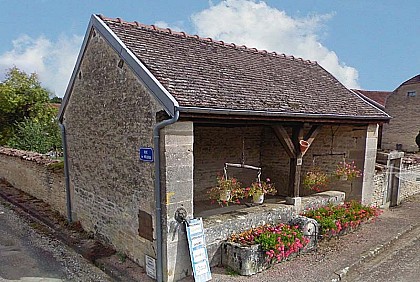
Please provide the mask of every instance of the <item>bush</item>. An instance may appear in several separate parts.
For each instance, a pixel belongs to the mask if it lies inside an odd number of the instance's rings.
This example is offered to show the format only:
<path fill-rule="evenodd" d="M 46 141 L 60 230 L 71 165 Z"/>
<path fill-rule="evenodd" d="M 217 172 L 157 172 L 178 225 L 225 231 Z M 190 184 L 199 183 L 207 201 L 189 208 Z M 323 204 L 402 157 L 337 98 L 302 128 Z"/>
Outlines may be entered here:
<path fill-rule="evenodd" d="M 58 124 L 53 120 L 45 121 L 43 122 L 32 119 L 25 119 L 24 121 L 17 124 L 15 134 L 7 143 L 7 145 L 13 148 L 30 151 L 36 152 L 44 154 L 51 151 L 56 151 L 61 152 L 62 150 L 60 130 Z"/>

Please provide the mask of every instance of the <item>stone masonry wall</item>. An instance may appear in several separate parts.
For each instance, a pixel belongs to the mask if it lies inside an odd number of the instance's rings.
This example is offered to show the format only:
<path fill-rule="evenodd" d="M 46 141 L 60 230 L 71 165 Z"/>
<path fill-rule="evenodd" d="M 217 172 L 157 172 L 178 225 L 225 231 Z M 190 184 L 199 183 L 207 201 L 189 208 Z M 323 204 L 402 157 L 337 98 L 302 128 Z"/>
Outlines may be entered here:
<path fill-rule="evenodd" d="M 156 257 L 152 242 L 153 238 L 155 206 L 154 201 L 154 163 L 139 161 L 139 147 L 153 147 L 153 128 L 156 123 L 156 112 L 163 110 L 149 92 L 126 65 L 119 67 L 120 57 L 99 34 L 95 33 L 90 39 L 65 112 L 64 120 L 67 134 L 70 181 L 72 196 L 74 218 L 80 221 L 84 229 L 93 233 L 97 237 L 112 244 L 117 250 L 124 253 L 144 267 L 145 254 Z"/>
<path fill-rule="evenodd" d="M 261 143 L 262 127 L 222 127 L 200 126 L 194 126 L 194 201 L 208 200 L 206 190 L 211 187 L 217 184 L 217 175 L 223 175 L 223 167 L 226 162 L 233 163 L 241 163 L 243 145 L 244 147 L 244 158 L 246 164 L 259 167 L 261 166 Z M 255 180 L 257 173 L 251 170 L 232 168 L 228 168 L 228 177 L 234 176 L 245 185 L 248 185 Z"/>
<path fill-rule="evenodd" d="M 407 152 L 418 152 L 418 147 L 415 142 L 415 139 L 420 130 L 420 120 L 419 116 L 420 102 L 420 83 L 417 84 L 403 85 L 395 91 L 388 98 L 386 104 L 386 112 L 393 117 L 388 124 L 383 125 L 382 149 L 392 150 L 396 150 L 396 144 L 402 144 L 402 149 Z M 407 92 L 409 91 L 416 91 L 416 97 L 408 97 Z"/>
<path fill-rule="evenodd" d="M 399 201 L 400 201 L 420 192 L 420 159 L 416 159 L 411 156 L 409 157 L 402 157 L 402 166 L 398 176 L 400 183 L 398 197 Z M 386 202 L 389 182 L 388 177 L 390 177 L 389 166 L 382 164 L 377 164 L 376 167 L 377 169 L 374 176 L 373 180 L 372 205 L 379 206 L 386 206 Z"/>
<path fill-rule="evenodd" d="M 0 147 L 0 178 L 4 178 L 15 187 L 51 205 L 54 210 L 58 211 L 61 215 L 66 216 L 67 212 L 66 207 L 66 199 L 65 182 L 63 169 L 53 169 L 50 165 L 59 162 L 56 160 L 52 160 L 45 156 L 37 153 L 7 148 Z"/>
<path fill-rule="evenodd" d="M 400 183 L 400 192 L 399 194 L 401 199 L 404 199 L 416 194 L 420 193 L 420 163 L 415 164 L 411 164 L 405 163 L 403 158 L 403 165 L 401 170 Z"/>
<path fill-rule="evenodd" d="M 387 179 L 386 168 L 387 167 L 383 166 L 378 168 L 375 172 L 375 174 L 373 180 L 373 187 L 372 200 L 371 205 L 379 207 L 383 206 L 385 194 L 387 193 Z"/>
<path fill-rule="evenodd" d="M 162 203 L 163 219 L 163 224 L 164 264 L 163 271 L 166 281 L 177 281 L 192 274 L 191 263 L 189 257 L 189 251 L 184 223 L 180 223 L 175 220 L 175 214 L 178 209 L 183 209 L 186 211 L 188 220 L 193 217 L 193 170 L 194 166 L 193 149 L 194 140 L 193 123 L 179 121 L 171 125 L 167 126 L 161 130 L 161 167 L 162 193 L 163 199 Z"/>
<path fill-rule="evenodd" d="M 329 174 L 333 173 L 336 169 L 338 163 L 344 161 L 349 162 L 354 161 L 356 166 L 360 169 L 364 167 L 367 126 L 332 125 L 324 125 L 311 146 L 308 150 L 303 158 L 302 173 L 302 179 L 306 172 L 316 167 L 319 167 Z M 330 189 L 333 190 L 345 192 L 346 196 L 346 200 L 354 199 L 361 200 L 363 180 L 362 178 L 357 178 L 352 181 L 335 181 L 330 184 Z M 302 197 L 312 193 L 306 190 L 302 187 L 301 192 Z"/>

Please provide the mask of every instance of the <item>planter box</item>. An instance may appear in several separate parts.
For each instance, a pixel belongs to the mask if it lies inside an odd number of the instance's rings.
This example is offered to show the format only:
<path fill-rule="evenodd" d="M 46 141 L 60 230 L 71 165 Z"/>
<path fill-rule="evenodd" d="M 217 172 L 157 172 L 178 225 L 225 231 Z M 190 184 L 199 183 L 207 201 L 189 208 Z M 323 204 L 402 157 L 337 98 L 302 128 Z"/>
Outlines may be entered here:
<path fill-rule="evenodd" d="M 269 268 L 272 264 L 267 261 L 265 253 L 259 244 L 256 245 L 246 246 L 236 243 L 228 242 L 224 242 L 222 246 L 222 265 L 231 269 L 241 275 L 247 276 L 255 274 Z M 309 242 L 299 253 L 308 252 L 316 248 L 319 235 L 319 225 L 315 220 L 301 216 L 298 216 L 290 221 L 290 225 L 298 226 L 308 240 L 309 238 Z M 292 253 L 286 260 L 294 259 L 298 254 L 298 253 Z"/>
<path fill-rule="evenodd" d="M 222 264 L 226 267 L 230 268 L 236 272 L 241 275 L 247 276 L 255 274 L 262 271 L 262 270 L 267 269 L 270 265 L 267 261 L 265 256 L 265 252 L 262 250 L 260 245 L 244 246 L 240 244 L 229 242 L 225 242 L 222 246 Z"/>

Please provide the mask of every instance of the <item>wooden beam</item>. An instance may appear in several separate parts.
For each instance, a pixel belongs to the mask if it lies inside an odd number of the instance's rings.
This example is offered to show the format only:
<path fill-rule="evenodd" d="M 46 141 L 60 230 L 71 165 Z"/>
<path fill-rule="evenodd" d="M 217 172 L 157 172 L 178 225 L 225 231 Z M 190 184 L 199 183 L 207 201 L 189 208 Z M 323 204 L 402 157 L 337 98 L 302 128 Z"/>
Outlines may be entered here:
<path fill-rule="evenodd" d="M 291 172 L 290 176 L 290 180 L 292 180 L 294 185 L 290 185 L 289 190 L 289 194 L 293 197 L 299 197 L 300 185 L 301 172 L 302 162 L 302 153 L 301 153 L 299 141 L 303 139 L 303 124 L 298 124 L 300 125 L 293 126 L 292 131 L 292 139 L 291 137 L 295 150 L 296 154 L 294 158 L 290 160 L 291 164 L 290 171 Z"/>
<path fill-rule="evenodd" d="M 292 194 L 294 198 L 297 197 L 299 197 L 300 193 L 301 172 L 302 164 L 302 159 L 301 157 L 297 159 L 296 169 L 295 173 L 294 184 L 293 194 Z"/>
<path fill-rule="evenodd" d="M 296 170 L 297 164 L 297 158 L 290 158 L 289 169 L 289 184 L 288 191 L 287 195 L 290 197 L 293 197 L 295 193 L 294 191 L 295 189 L 295 184 L 297 169 Z"/>
<path fill-rule="evenodd" d="M 284 148 L 286 152 L 289 156 L 291 158 L 296 158 L 297 154 L 294 144 L 288 134 L 284 127 L 280 125 L 276 125 L 278 126 L 273 126 L 273 129 L 276 136 L 277 137 Z"/>
<path fill-rule="evenodd" d="M 309 131 L 307 133 L 304 138 L 309 144 L 309 146 L 310 146 L 322 128 L 322 125 L 313 125 Z"/>

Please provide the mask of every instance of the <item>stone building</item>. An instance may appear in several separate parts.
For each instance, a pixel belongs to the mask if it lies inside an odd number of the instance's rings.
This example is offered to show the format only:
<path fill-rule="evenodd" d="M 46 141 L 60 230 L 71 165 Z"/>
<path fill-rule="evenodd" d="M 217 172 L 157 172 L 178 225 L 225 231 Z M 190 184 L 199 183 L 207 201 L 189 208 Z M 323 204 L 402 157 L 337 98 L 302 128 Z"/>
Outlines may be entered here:
<path fill-rule="evenodd" d="M 393 150 L 397 149 L 407 152 L 416 152 L 420 149 L 416 143 L 416 137 L 420 131 L 420 75 L 417 75 L 404 82 L 392 92 L 378 91 L 353 90 L 362 95 L 370 102 L 386 111 L 392 118 L 388 124 L 384 124 L 380 129 L 379 148 L 386 150 Z"/>
<path fill-rule="evenodd" d="M 395 149 L 399 147 L 406 152 L 418 152 L 418 147 L 415 140 L 420 131 L 420 74 L 403 83 L 393 91 L 393 92 L 387 99 L 385 109 L 386 111 L 392 118 L 388 124 L 384 125 L 382 140 L 382 149 Z"/>
<path fill-rule="evenodd" d="M 283 196 L 298 209 L 303 196 L 309 193 L 300 188 L 302 174 L 315 165 L 332 170 L 339 161 L 352 160 L 363 170 L 363 177 L 350 183 L 337 183 L 335 190 L 346 192 L 347 197 L 370 203 L 376 151 L 378 125 L 388 121 L 389 115 L 346 88 L 317 63 L 279 54 L 216 41 L 156 27 L 93 15 L 60 110 L 59 119 L 65 134 L 66 170 L 73 220 L 79 220 L 85 229 L 113 245 L 141 265 L 145 266 L 145 255 L 157 258 L 157 280 L 174 281 L 192 273 L 183 226 L 174 219 L 176 211 L 183 207 L 189 218 L 200 216 L 207 217 L 204 226 L 208 231 L 210 220 L 217 231 L 215 216 L 224 212 L 224 208 L 215 208 L 206 197 L 206 190 L 216 184 L 216 175 L 222 171 L 226 162 L 246 164 L 262 168 L 262 177 L 270 177 L 276 184 L 279 199 Z M 245 184 L 255 178 L 255 174 L 238 168 L 234 175 Z M 304 139 L 310 148 L 302 152 L 298 144 Z M 216 257 L 217 243 L 210 255 Z"/>

